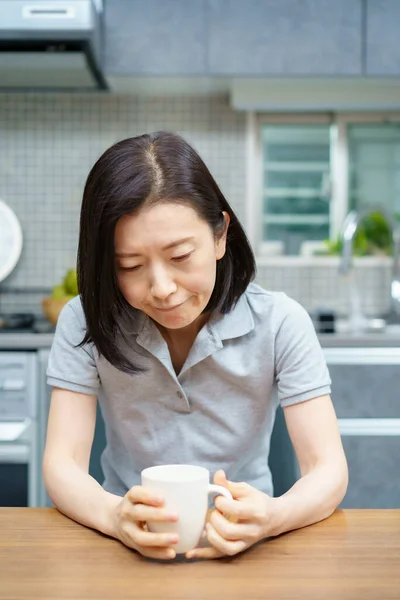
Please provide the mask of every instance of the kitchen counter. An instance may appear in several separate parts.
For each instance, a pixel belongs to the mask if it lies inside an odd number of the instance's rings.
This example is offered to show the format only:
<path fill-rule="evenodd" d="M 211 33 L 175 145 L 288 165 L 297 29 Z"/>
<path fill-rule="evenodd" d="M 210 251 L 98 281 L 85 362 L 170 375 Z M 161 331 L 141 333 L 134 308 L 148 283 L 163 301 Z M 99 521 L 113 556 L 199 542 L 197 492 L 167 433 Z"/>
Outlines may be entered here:
<path fill-rule="evenodd" d="M 87 600 L 96 598 L 164 600 L 200 600 L 229 598 L 230 600 L 278 598 L 293 598 L 297 600 L 380 599 L 398 599 L 400 586 L 400 510 L 338 510 L 329 518 L 317 524 L 270 539 L 233 558 L 224 558 L 219 560 L 189 561 L 182 559 L 166 562 L 146 560 L 119 542 L 76 523 L 52 508 L 0 508 L 0 597 L 18 600 L 28 598 L 55 599 L 76 598 Z"/>
<path fill-rule="evenodd" d="M 323 348 L 391 348 L 389 347 L 400 348 L 400 334 L 372 333 L 336 333 L 332 334 L 318 334 L 319 340 Z"/>
<path fill-rule="evenodd" d="M 319 334 L 318 337 L 323 348 L 400 348 L 400 334 L 370 333 L 360 333 L 356 334 L 340 333 L 335 334 Z M 53 333 L 0 333 L 0 350 L 34 350 L 42 348 L 50 348 L 53 338 Z"/>
<path fill-rule="evenodd" d="M 53 333 L 10 333 L 0 332 L 0 350 L 36 350 L 42 348 L 50 348 L 53 338 Z"/>

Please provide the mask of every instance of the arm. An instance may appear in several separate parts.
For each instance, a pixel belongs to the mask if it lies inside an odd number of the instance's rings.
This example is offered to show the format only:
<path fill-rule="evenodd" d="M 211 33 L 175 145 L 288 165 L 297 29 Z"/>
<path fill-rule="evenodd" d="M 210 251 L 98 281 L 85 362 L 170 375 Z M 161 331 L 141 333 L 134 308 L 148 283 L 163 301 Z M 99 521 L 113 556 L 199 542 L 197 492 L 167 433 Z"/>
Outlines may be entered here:
<path fill-rule="evenodd" d="M 43 475 L 46 488 L 50 497 L 60 512 L 85 525 L 115 537 L 112 516 L 121 500 L 121 498 L 104 491 L 100 484 L 88 474 L 90 454 L 94 435 L 97 397 L 53 387 L 48 424 L 46 445 L 43 462 Z"/>
<path fill-rule="evenodd" d="M 212 512 L 207 529 L 207 535 L 211 548 L 198 548 L 187 554 L 187 558 L 217 558 L 224 555 L 233 555 L 241 552 L 261 539 L 310 525 L 330 516 L 343 498 L 347 489 L 348 477 L 347 465 L 330 396 L 325 395 L 284 408 L 285 417 L 290 436 L 300 465 L 301 477 L 282 497 L 272 498 L 245 483 L 228 482 L 223 471 L 216 472 L 214 482 L 229 489 L 235 500 L 231 501 L 217 496 L 215 503 L 217 510 Z"/>
<path fill-rule="evenodd" d="M 275 504 L 273 534 L 275 535 L 312 524 L 324 519 L 331 515 L 345 495 L 348 483 L 348 471 L 335 413 L 331 400 L 329 396 L 323 396 L 284 408 L 284 413 L 289 435 L 294 447 L 301 471 L 301 477 L 284 496 L 275 499 Z"/>
<path fill-rule="evenodd" d="M 90 453 L 94 435 L 96 412 L 96 396 L 55 388 L 52 394 L 46 445 L 43 463 L 43 475 L 47 490 L 57 508 L 67 516 L 84 525 L 98 530 L 119 540 L 129 547 L 133 548 L 145 556 L 164 560 L 174 558 L 176 553 L 173 547 L 178 541 L 176 534 L 159 534 L 146 531 L 143 522 L 148 521 L 176 522 L 177 516 L 164 508 L 164 500 L 140 486 L 133 486 L 123 498 L 105 491 L 101 486 L 88 472 Z"/>

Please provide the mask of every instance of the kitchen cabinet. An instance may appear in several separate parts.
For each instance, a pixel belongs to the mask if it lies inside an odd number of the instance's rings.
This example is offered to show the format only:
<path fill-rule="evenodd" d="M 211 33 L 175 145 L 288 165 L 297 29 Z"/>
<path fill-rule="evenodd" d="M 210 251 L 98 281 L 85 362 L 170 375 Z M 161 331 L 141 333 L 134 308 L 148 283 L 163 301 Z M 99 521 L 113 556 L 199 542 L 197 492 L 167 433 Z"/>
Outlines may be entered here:
<path fill-rule="evenodd" d="M 400 397 L 399 392 L 400 370 L 400 348 L 326 348 L 325 353 L 332 380 L 332 397 L 339 423 L 343 444 L 349 467 L 349 484 L 347 493 L 341 505 L 344 508 L 400 508 L 400 472 L 399 467 L 400 445 Z"/>
<path fill-rule="evenodd" d="M 400 398 L 399 394 L 400 364 L 384 364 L 374 363 L 370 365 L 353 363 L 349 364 L 330 364 L 329 369 L 333 384 L 334 401 L 336 413 L 339 419 L 396 418 L 400 418 Z M 349 356 L 347 360 L 355 360 L 354 356 Z M 343 360 L 343 356 L 337 360 Z"/>
<path fill-rule="evenodd" d="M 340 508 L 400 508 L 400 471 L 399 467 L 400 447 L 400 396 L 399 392 L 400 372 L 400 347 L 384 348 L 340 347 L 324 349 L 332 381 L 332 399 L 338 419 L 344 448 L 349 468 L 349 483 L 346 495 Z M 274 475 L 275 495 L 286 492 L 300 476 L 298 464 L 288 434 L 281 409 L 278 409 L 277 418 L 273 434 L 274 441 L 271 445 L 270 466 Z"/>
<path fill-rule="evenodd" d="M 365 74 L 373 76 L 398 76 L 400 73 L 400 43 L 399 38 L 400 2 L 397 0 L 366 0 L 365 66 Z"/>
<path fill-rule="evenodd" d="M 399 466 L 400 448 L 400 430 L 398 436 L 374 435 L 343 435 L 342 440 L 349 467 L 349 484 L 347 494 L 341 505 L 342 508 L 400 508 L 400 470 Z"/>
<path fill-rule="evenodd" d="M 246 2 L 239 0 L 210 0 L 208 17 L 209 27 L 209 70 L 212 75 L 361 75 L 361 35 L 362 5 L 361 0 L 337 0 L 333 2 L 329 0 L 250 0 Z"/>
<path fill-rule="evenodd" d="M 105 44 L 104 59 L 106 75 L 151 75 L 155 76 L 186 75 L 206 75 L 206 3 L 202 0 L 133 0 L 109 0 L 105 5 Z"/>
<path fill-rule="evenodd" d="M 300 75 L 309 76 L 360 75 L 362 71 L 362 0 L 335 0 L 261 0 L 167 0 L 109 0 L 105 4 L 105 43 L 104 58 L 106 74 L 115 76 L 122 75 L 174 76 L 187 75 L 199 76 Z"/>

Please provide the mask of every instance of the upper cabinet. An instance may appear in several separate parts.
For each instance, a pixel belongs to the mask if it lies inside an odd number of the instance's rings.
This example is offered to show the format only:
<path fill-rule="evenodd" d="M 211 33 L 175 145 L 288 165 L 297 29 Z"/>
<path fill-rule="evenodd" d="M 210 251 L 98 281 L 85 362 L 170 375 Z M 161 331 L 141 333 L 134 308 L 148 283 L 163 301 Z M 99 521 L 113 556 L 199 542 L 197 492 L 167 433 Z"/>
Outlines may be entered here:
<path fill-rule="evenodd" d="M 182 75 L 206 75 L 206 24 L 205 2 L 201 0 L 108 0 L 105 4 L 105 70 L 108 75 L 146 75 L 159 76 Z"/>
<path fill-rule="evenodd" d="M 365 69 L 366 75 L 384 75 L 391 76 L 400 74 L 400 33 L 399 29 L 400 15 L 400 4 L 399 0 L 366 0 L 366 46 Z"/>
<path fill-rule="evenodd" d="M 249 76 L 314 77 L 400 75 L 400 0 L 105 0 L 105 36 L 104 58 L 106 74 L 113 75 L 244 77 Z"/>
<path fill-rule="evenodd" d="M 361 26 L 362 14 L 361 0 L 301 0 L 219 0 L 209 0 L 209 67 L 211 74 L 242 75 L 349 75 L 361 73 Z"/>

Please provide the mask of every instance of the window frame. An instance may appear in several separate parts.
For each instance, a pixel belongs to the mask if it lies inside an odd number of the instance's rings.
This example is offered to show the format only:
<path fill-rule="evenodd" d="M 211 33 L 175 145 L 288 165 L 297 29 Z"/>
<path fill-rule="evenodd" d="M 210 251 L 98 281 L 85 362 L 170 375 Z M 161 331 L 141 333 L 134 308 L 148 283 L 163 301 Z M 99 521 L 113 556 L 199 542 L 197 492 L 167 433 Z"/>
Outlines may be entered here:
<path fill-rule="evenodd" d="M 286 262 L 293 264 L 297 261 L 301 263 L 308 262 L 321 261 L 321 257 L 299 255 L 295 256 L 276 255 L 276 242 L 262 241 L 263 192 L 262 188 L 263 170 L 261 127 L 266 124 L 277 125 L 310 125 L 327 124 L 333 126 L 331 132 L 332 137 L 331 184 L 332 193 L 330 205 L 330 239 L 335 239 L 340 232 L 344 220 L 349 211 L 349 192 L 348 188 L 349 166 L 347 128 L 348 124 L 391 123 L 400 123 L 400 111 L 360 112 L 283 113 L 257 113 L 249 110 L 246 114 L 246 147 L 247 165 L 246 210 L 246 230 L 250 241 L 254 249 L 258 262 L 266 264 Z M 313 245 L 322 247 L 322 242 Z M 338 257 L 325 257 L 336 259 Z"/>

